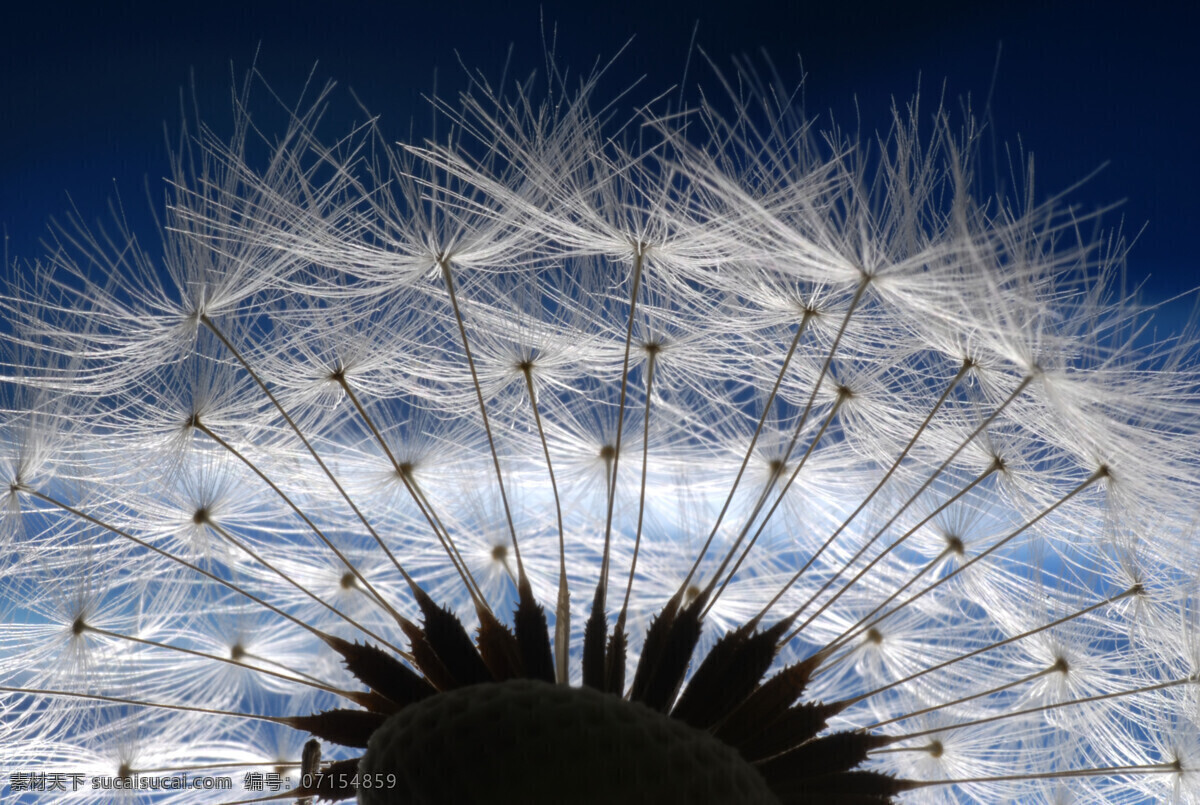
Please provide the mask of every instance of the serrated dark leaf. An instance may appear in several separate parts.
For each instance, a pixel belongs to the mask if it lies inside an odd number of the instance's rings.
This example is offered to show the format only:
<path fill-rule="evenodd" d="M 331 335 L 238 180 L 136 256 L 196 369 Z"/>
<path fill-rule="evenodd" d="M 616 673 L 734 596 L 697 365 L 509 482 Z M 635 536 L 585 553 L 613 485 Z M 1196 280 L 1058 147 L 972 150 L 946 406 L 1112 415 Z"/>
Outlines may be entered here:
<path fill-rule="evenodd" d="M 756 767 L 769 784 L 776 782 L 781 783 L 849 771 L 865 761 L 870 750 L 886 745 L 891 738 L 854 731 L 843 731 L 809 740 L 767 760 L 757 763 Z"/>
<path fill-rule="evenodd" d="M 781 805 L 893 805 L 896 801 L 892 796 L 884 795 L 858 794 L 843 794 L 836 792 L 811 795 L 799 794 L 789 798 L 780 798 Z"/>
<path fill-rule="evenodd" d="M 502 681 L 523 676 L 523 665 L 517 640 L 510 629 L 498 621 L 490 611 L 481 608 L 478 612 L 480 623 L 477 631 L 476 642 L 479 655 L 494 681 Z"/>
<path fill-rule="evenodd" d="M 429 681 L 386 651 L 374 645 L 354 643 L 338 638 L 331 638 L 326 641 L 341 655 L 347 668 L 360 682 L 389 699 L 401 708 L 434 694 L 436 690 Z"/>
<path fill-rule="evenodd" d="M 631 699 L 639 701 L 643 699 L 654 669 L 665 652 L 669 634 L 678 612 L 680 593 L 677 592 L 666 604 L 661 612 L 652 618 L 643 645 L 630 693 Z"/>
<path fill-rule="evenodd" d="M 460 620 L 450 609 L 437 606 L 426 594 L 418 592 L 416 598 L 423 615 L 423 633 L 426 641 L 453 681 L 455 687 L 491 682 L 496 680 L 484 662 Z M 414 655 L 417 656 L 417 646 L 413 645 Z"/>
<path fill-rule="evenodd" d="M 748 761 L 758 761 L 784 753 L 813 738 L 826 727 L 828 718 L 842 709 L 842 705 L 817 702 L 807 702 L 789 708 L 738 744 L 733 744 Z"/>
<path fill-rule="evenodd" d="M 607 645 L 604 691 L 619 696 L 623 695 L 624 689 L 626 659 L 627 655 L 627 635 L 619 619 Z"/>
<path fill-rule="evenodd" d="M 525 677 L 553 683 L 556 679 L 547 620 L 544 609 L 536 600 L 527 584 L 521 585 L 519 603 L 514 615 L 516 637 L 524 670 Z"/>
<path fill-rule="evenodd" d="M 582 662 L 583 685 L 604 691 L 605 673 L 605 641 L 607 633 L 607 616 L 603 603 L 603 579 L 594 594 L 591 612 L 585 626 Z"/>
<path fill-rule="evenodd" d="M 334 709 L 306 716 L 280 717 L 278 722 L 313 735 L 323 740 L 345 746 L 365 748 L 370 737 L 387 719 L 387 715 L 360 710 Z"/>
<path fill-rule="evenodd" d="M 414 658 L 415 663 L 423 675 L 434 687 L 438 691 L 444 691 L 453 689 L 459 686 L 459 682 L 446 667 L 425 637 L 424 632 L 420 630 L 415 637 L 410 634 L 410 650 Z"/>
<path fill-rule="evenodd" d="M 732 746 L 739 746 L 783 714 L 802 694 L 812 673 L 820 662 L 819 656 L 815 655 L 799 663 L 786 667 L 770 678 L 751 693 L 717 727 L 714 733 L 717 738 Z"/>
<path fill-rule="evenodd" d="M 692 654 L 699 639 L 702 627 L 701 609 L 702 601 L 698 599 L 679 611 L 666 633 L 662 651 L 657 662 L 648 672 L 639 698 L 637 693 L 632 694 L 633 699 L 661 712 L 668 711 L 677 696 L 688 668 Z M 643 672 L 639 663 L 638 676 Z M 635 688 L 638 679 L 635 675 Z"/>
<path fill-rule="evenodd" d="M 887 774 L 869 771 L 848 771 L 838 773 L 787 781 L 780 781 L 778 787 L 771 785 L 772 790 L 784 805 L 850 805 L 854 803 L 889 803 L 897 795 L 916 786 L 913 782 L 895 778 Z"/>
<path fill-rule="evenodd" d="M 785 621 L 763 632 L 751 634 L 749 624 L 723 636 L 704 659 L 693 675 L 672 712 L 672 716 L 698 728 L 707 728 L 725 718 L 753 691 L 774 660 L 779 638 L 791 622 Z"/>

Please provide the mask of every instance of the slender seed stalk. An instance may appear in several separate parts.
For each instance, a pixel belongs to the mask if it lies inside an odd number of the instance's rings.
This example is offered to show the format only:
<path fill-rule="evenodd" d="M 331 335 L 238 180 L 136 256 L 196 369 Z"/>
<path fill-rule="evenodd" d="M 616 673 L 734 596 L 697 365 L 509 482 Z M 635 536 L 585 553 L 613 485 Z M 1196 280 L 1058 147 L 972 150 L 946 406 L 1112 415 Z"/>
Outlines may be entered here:
<path fill-rule="evenodd" d="M 10 693 L 51 697 L 90 701 L 183 712 L 188 712 L 253 720 L 286 725 L 286 718 L 190 705 L 173 704 L 149 701 L 127 697 L 122 697 L 46 688 L 24 688 L 8 686 L 0 686 L 0 691 Z"/>
<path fill-rule="evenodd" d="M 567 684 L 569 680 L 568 664 L 570 652 L 570 623 L 569 590 L 566 564 L 565 535 L 561 503 L 552 463 L 539 409 L 532 376 L 532 368 L 527 362 L 520 367 L 524 377 L 539 438 L 542 448 L 554 502 L 559 541 L 559 589 L 556 605 L 555 630 L 555 670 L 557 684 Z"/>
<path fill-rule="evenodd" d="M 408 468 L 400 464 L 346 378 L 344 371 L 339 371 L 332 377 L 341 387 L 387 457 L 398 477 L 439 540 L 464 584 L 465 588 L 477 606 L 486 606 L 483 594 L 448 531 L 443 525 L 428 499 L 421 491 Z"/>
<path fill-rule="evenodd" d="M 378 546 L 384 551 L 410 588 L 416 588 L 416 583 L 395 558 L 371 524 L 340 483 L 292 418 L 263 381 L 233 344 L 206 314 L 200 314 L 200 320 L 218 339 L 234 357 L 268 399 L 304 446 L 314 461 Z M 393 617 L 397 618 L 398 622 L 405 623 L 393 609 Z"/>
<path fill-rule="evenodd" d="M 984 776 L 955 779 L 933 780 L 908 782 L 906 786 L 909 790 L 951 785 L 964 785 L 995 782 L 1019 782 L 1041 780 L 1083 778 L 1097 776 L 1135 775 L 1168 773 L 1177 774 L 1183 771 L 1178 761 L 1170 763 L 1099 767 L 1013 775 Z M 894 751 L 904 751 L 902 748 Z"/>
<path fill-rule="evenodd" d="M 234 657 L 227 657 L 120 633 L 83 623 L 76 627 L 78 632 L 95 634 L 116 640 L 120 640 L 178 653 L 230 665 L 266 675 L 282 680 L 295 683 L 353 700 L 358 698 L 355 692 L 342 689 L 304 677 L 308 675 L 291 675 L 248 664 Z"/>
<path fill-rule="evenodd" d="M 949 708 L 971 701 L 1000 693 L 1036 680 L 1055 672 L 1066 673 L 1067 669 L 1064 663 L 1060 660 L 1047 668 L 1001 685 L 947 702 L 930 706 L 909 712 L 893 718 L 876 722 L 860 729 L 865 732 L 900 721 Z"/>
<path fill-rule="evenodd" d="M 654 349 L 648 349 L 646 368 L 646 399 L 643 418 L 642 466 L 639 493 L 639 503 L 635 537 L 627 585 L 617 621 L 617 630 L 623 630 L 625 622 L 641 544 L 648 466 L 648 451 L 650 431 L 650 417 L 655 364 L 657 353 L 657 345 L 651 345 Z"/>
<path fill-rule="evenodd" d="M 806 309 L 788 348 L 785 358 L 772 387 L 763 405 L 763 409 L 741 463 L 712 528 L 705 542 L 699 551 L 681 587 L 685 587 L 691 580 L 708 550 L 730 506 L 751 458 L 781 384 L 799 343 L 814 313 L 810 310 Z"/>
<path fill-rule="evenodd" d="M 195 523 L 211 530 L 227 542 L 240 550 L 248 556 L 255 562 L 271 572 L 314 602 L 331 612 L 341 617 L 352 625 L 359 627 L 358 623 L 293 579 L 286 573 L 264 558 L 242 541 L 210 519 L 205 511 L 200 509 L 195 516 Z M 365 628 L 360 630 L 366 632 Z"/>
<path fill-rule="evenodd" d="M 1200 682 L 1200 677 L 1193 675 L 1135 688 L 1012 711 L 992 716 L 961 722 L 948 726 L 941 727 L 889 737 L 890 741 L 908 740 L 948 731 L 976 726 L 1028 715 L 1047 712 L 1071 706 L 1107 701 L 1137 694 L 1152 692 Z"/>
<path fill-rule="evenodd" d="M 709 598 L 704 610 L 706 614 L 731 581 L 764 530 L 770 515 L 786 493 L 791 480 L 797 476 L 820 442 L 825 433 L 849 395 L 844 389 L 840 389 L 835 401 L 817 433 L 812 437 L 806 450 L 794 469 L 788 483 L 780 492 L 775 504 L 761 523 L 749 543 L 725 578 L 717 592 Z M 704 597 L 708 597 L 714 585 L 748 533 L 780 474 L 775 472 L 738 537 L 727 553 L 704 592 Z"/>
<path fill-rule="evenodd" d="M 929 673 L 938 671 L 957 663 L 1038 634 L 1088 614 L 1105 606 L 1143 592 L 1142 585 L 1134 585 L 1122 592 L 1043 625 L 961 655 L 899 679 L 849 700 L 849 704 L 855 704 L 887 691 L 908 683 Z"/>
<path fill-rule="evenodd" d="M 246 591 L 234 583 L 147 542 L 127 532 L 32 488 L 22 487 L 21 491 L 44 502 L 133 543 L 228 589 L 312 634 L 328 644 L 330 638 L 327 634 L 285 611 Z M 338 613 L 345 620 L 364 634 L 407 660 L 413 659 L 411 654 L 353 620 Z"/>
<path fill-rule="evenodd" d="M 884 475 L 845 520 L 838 527 L 798 573 L 802 574 L 821 552 L 825 550 L 866 507 L 892 476 L 924 432 L 930 422 L 962 378 L 966 375 L 972 364 L 969 360 L 965 360 L 960 368 L 936 402 L 934 406 Z M 887 528 L 895 520 L 894 516 L 885 527 L 878 530 L 876 534 L 863 546 L 815 593 L 805 603 L 793 616 L 797 616 L 803 611 L 857 561 L 859 557 L 885 533 Z M 949 504 L 945 504 L 899 539 L 900 543 Z M 861 573 L 841 589 L 848 589 L 861 577 Z M 776 602 L 776 598 L 764 609 L 763 614 Z M 787 586 L 794 584 L 795 578 Z"/>
<path fill-rule="evenodd" d="M 369 594 L 374 602 L 394 617 L 400 617 L 387 601 L 362 574 L 358 569 L 328 538 L 324 533 L 276 483 L 242 452 L 207 427 L 198 416 L 193 416 L 189 422 L 190 426 L 204 434 L 244 464 L 270 488 L 309 528 L 334 554 Z"/>
<path fill-rule="evenodd" d="M 871 277 L 864 275 L 858 285 L 823 363 L 820 372 L 787 446 L 782 455 L 782 464 L 786 464 L 800 437 L 824 380 L 850 320 L 869 284 Z M 802 467 L 799 463 L 794 470 L 760 525 L 760 530 L 764 528 L 790 488 Z M 703 551 L 693 564 L 693 569 L 685 579 L 681 589 L 685 588 L 703 557 Z M 810 441 L 809 452 L 815 443 Z"/>
<path fill-rule="evenodd" d="M 503 476 L 492 430 L 465 327 L 459 306 L 450 259 L 445 256 L 440 256 L 438 262 L 452 307 L 471 377 L 492 459 L 497 485 L 511 537 L 520 578 L 523 584 L 526 577 L 514 523 L 504 483 Z"/>
<path fill-rule="evenodd" d="M 926 480 L 902 505 L 878 531 L 873 539 L 877 539 L 919 498 L 950 465 L 964 449 L 998 417 L 1027 387 L 1034 377 L 1030 375 L 1025 377 L 1003 402 L 982 422 L 959 445 L 930 475 Z M 771 608 L 799 579 L 831 541 L 827 541 L 780 590 L 764 608 L 763 614 Z"/>
<path fill-rule="evenodd" d="M 921 527 L 964 497 L 986 479 L 1001 468 L 999 461 L 993 461 L 991 465 L 904 534 L 884 549 L 878 556 L 874 558 L 796 629 L 791 636 L 798 634 L 837 601 L 843 594 L 849 590 L 883 559 L 918 531 Z M 948 547 L 932 560 L 881 604 L 885 606 L 930 570 L 937 566 L 941 561 L 953 551 Z M 834 583 L 840 576 L 840 570 L 808 599 L 791 617 L 797 617 Z M 874 537 L 870 542 L 856 553 L 846 565 L 848 568 L 874 541 Z"/>
<path fill-rule="evenodd" d="M 1108 467 L 1101 467 L 1072 490 L 1031 519 L 982 552 L 953 570 L 882 616 L 863 624 L 890 603 L 895 596 L 890 597 L 862 618 L 841 636 L 830 643 L 828 647 L 835 648 L 840 647 L 910 604 L 926 595 L 988 556 L 1036 524 L 1096 482 L 1108 476 Z"/>
<path fill-rule="evenodd" d="M 637 304 L 642 281 L 643 263 L 647 247 L 645 244 L 636 244 L 633 250 L 633 264 L 629 311 L 624 342 L 624 350 L 618 408 L 618 417 L 611 459 L 605 459 L 610 465 L 607 473 L 609 480 L 604 542 L 600 573 L 600 585 L 598 589 L 596 599 L 601 609 L 604 608 L 608 583 L 612 529 L 614 510 L 616 481 L 619 463 L 628 388 L 630 357 L 632 345 L 632 338 Z"/>

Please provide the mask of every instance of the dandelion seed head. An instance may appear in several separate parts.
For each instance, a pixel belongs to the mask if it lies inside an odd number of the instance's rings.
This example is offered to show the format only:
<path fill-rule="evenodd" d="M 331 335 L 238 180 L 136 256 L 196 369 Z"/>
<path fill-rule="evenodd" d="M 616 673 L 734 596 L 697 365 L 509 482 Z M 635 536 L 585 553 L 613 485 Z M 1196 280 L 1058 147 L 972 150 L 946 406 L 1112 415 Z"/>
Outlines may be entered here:
<path fill-rule="evenodd" d="M 931 139 L 914 103 L 871 145 L 835 127 L 823 133 L 749 70 L 715 79 L 730 92 L 683 111 L 643 106 L 623 129 L 590 74 L 571 95 L 553 64 L 549 100 L 476 82 L 457 104 L 433 100 L 451 134 L 398 146 L 372 122 L 325 144 L 317 104 L 291 110 L 283 137 L 255 142 L 244 89 L 232 140 L 189 128 L 172 177 L 162 254 L 79 232 L 0 296 L 5 318 L 0 416 L 5 625 L 0 630 L 0 766 L 34 762 L 122 777 L 157 770 L 328 774 L 321 786 L 300 782 L 289 797 L 391 801 L 385 787 L 339 782 L 348 773 L 378 774 L 429 800 L 621 801 L 1197 802 L 1196 497 L 1199 419 L 1194 345 L 1183 339 L 1139 346 L 1143 311 L 1115 289 L 1127 247 L 1081 234 L 1084 215 L 1059 203 L 989 195 L 974 178 L 980 131 L 936 109 Z M 187 791 L 154 800 L 208 801 Z"/>

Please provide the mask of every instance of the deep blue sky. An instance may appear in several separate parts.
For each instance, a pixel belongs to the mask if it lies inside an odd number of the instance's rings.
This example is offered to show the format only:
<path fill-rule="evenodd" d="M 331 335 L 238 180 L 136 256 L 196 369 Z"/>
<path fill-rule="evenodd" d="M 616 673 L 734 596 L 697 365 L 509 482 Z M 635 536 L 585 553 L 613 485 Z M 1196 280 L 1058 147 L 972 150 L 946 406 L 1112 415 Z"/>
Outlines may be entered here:
<path fill-rule="evenodd" d="M 989 91 L 999 42 L 1003 46 L 991 105 L 998 137 L 1035 153 L 1039 195 L 1063 189 L 1107 162 L 1107 168 L 1069 198 L 1085 209 L 1125 201 L 1107 220 L 1132 233 L 1146 226 L 1131 258 L 1131 277 L 1151 275 L 1148 297 L 1163 297 L 1200 285 L 1200 265 L 1193 245 L 1199 219 L 1200 70 L 1189 50 L 1196 45 L 1197 18 L 1185 3 L 998 3 L 981 10 L 976 0 L 920 3 L 839 2 L 816 4 L 756 0 L 663 4 L 615 0 L 591 4 L 519 2 L 246 2 L 234 3 L 34 3 L 0 17 L 0 221 L 7 232 L 9 258 L 35 258 L 49 218 L 68 208 L 68 193 L 88 221 L 103 216 L 116 184 L 135 223 L 145 222 L 145 179 L 160 194 L 167 163 L 162 126 L 178 127 L 180 90 L 194 70 L 202 113 L 220 128 L 227 123 L 231 60 L 240 75 L 261 43 L 258 66 L 283 98 L 293 98 L 315 62 L 319 79 L 335 78 L 348 113 L 348 87 L 399 137 L 412 117 L 429 119 L 419 96 L 431 89 L 436 71 L 442 95 L 463 85 L 457 58 L 497 77 L 511 42 L 518 75 L 538 67 L 543 60 L 539 16 L 558 27 L 560 60 L 582 70 L 636 37 L 609 77 L 614 90 L 643 74 L 648 88 L 669 87 L 681 78 L 694 22 L 699 19 L 697 42 L 719 62 L 765 48 L 787 77 L 797 78 L 796 55 L 804 59 L 808 111 L 834 110 L 848 121 L 856 95 L 868 125 L 882 124 L 891 98 L 906 99 L 920 83 L 929 98 L 940 92 L 943 80 L 952 103 L 969 93 L 978 112 Z"/>

